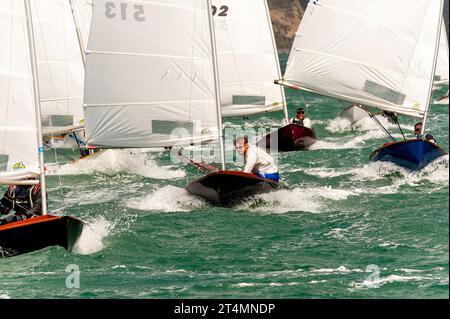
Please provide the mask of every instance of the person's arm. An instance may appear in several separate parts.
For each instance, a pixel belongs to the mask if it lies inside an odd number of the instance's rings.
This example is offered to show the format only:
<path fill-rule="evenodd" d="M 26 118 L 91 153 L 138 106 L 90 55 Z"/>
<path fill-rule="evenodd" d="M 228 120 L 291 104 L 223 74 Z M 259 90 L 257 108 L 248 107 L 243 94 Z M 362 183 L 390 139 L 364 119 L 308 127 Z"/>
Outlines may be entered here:
<path fill-rule="evenodd" d="M 310 119 L 309 118 L 305 118 L 303 122 L 303 126 L 304 126 L 308 128 L 312 128 L 312 124 Z"/>
<path fill-rule="evenodd" d="M 249 150 L 247 151 L 246 160 L 246 164 L 244 170 L 245 173 L 252 173 L 257 161 L 257 156 L 256 152 Z"/>
<path fill-rule="evenodd" d="M 425 139 L 430 142 L 436 144 L 436 142 L 434 138 L 431 134 L 429 134 L 429 133 L 425 135 Z"/>

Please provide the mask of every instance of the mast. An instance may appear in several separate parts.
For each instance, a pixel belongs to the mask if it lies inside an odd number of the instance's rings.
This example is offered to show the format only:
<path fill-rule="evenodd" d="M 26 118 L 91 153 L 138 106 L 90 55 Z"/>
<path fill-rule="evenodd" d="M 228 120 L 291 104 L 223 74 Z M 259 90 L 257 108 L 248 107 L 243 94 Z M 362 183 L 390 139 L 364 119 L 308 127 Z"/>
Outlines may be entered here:
<path fill-rule="evenodd" d="M 428 118 L 430 105 L 432 101 L 432 90 L 434 82 L 434 77 L 436 69 L 439 50 L 440 42 L 440 38 L 442 27 L 443 16 L 443 12 L 444 0 L 440 0 L 439 20 L 438 24 L 436 41 L 435 46 L 435 50 L 433 60 L 433 66 L 429 87 L 426 106 L 422 122 L 422 127 L 421 134 L 423 135 L 425 132 L 426 126 L 426 122 Z"/>
<path fill-rule="evenodd" d="M 35 45 L 33 23 L 31 11 L 30 4 L 29 0 L 24 0 L 25 11 L 26 15 L 27 27 L 29 50 L 31 66 L 33 81 L 33 96 L 35 108 L 35 113 L 37 133 L 37 140 L 39 161 L 40 177 L 41 196 L 42 204 L 42 212 L 45 216 L 47 213 L 47 208 L 46 185 L 44 165 L 44 149 L 42 132 L 41 115 L 41 111 L 39 89 L 37 65 Z"/>
<path fill-rule="evenodd" d="M 84 69 L 85 67 L 86 62 L 85 53 L 83 39 L 81 33 L 81 31 L 79 23 L 78 18 L 75 11 L 76 10 L 75 7 L 73 0 L 69 0 L 72 15 L 75 26 L 77 36 L 80 52 L 82 59 Z"/>
<path fill-rule="evenodd" d="M 275 58 L 276 60 L 276 64 L 278 72 L 279 78 L 281 78 L 281 69 L 278 54 L 277 47 L 273 30 L 272 21 L 270 15 L 270 11 L 268 5 L 267 0 L 262 0 L 264 1 L 266 13 L 269 24 L 270 34 L 271 36 L 274 53 Z M 284 88 L 283 86 L 280 86 L 281 94 L 282 95 L 283 109 L 286 124 L 289 123 L 289 116 L 287 106 L 286 98 Z"/>
<path fill-rule="evenodd" d="M 219 143 L 221 160 L 221 164 L 222 170 L 225 170 L 225 152 L 224 143 L 223 128 L 221 108 L 220 89 L 218 69 L 217 51 L 214 24 L 212 13 L 212 5 L 211 0 L 207 0 L 208 11 L 210 34 L 212 50 L 213 63 L 214 83 L 216 104 L 217 114 L 217 122 L 219 137 Z"/>

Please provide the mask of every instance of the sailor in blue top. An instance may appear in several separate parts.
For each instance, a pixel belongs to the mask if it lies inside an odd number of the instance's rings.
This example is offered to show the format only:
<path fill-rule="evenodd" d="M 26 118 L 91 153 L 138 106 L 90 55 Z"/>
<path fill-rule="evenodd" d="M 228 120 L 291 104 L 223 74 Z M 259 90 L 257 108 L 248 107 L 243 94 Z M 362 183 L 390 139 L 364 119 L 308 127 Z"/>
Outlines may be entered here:
<path fill-rule="evenodd" d="M 417 139 L 420 139 L 425 140 L 434 144 L 436 144 L 436 142 L 434 138 L 431 134 L 428 133 L 423 135 L 421 134 L 422 126 L 422 122 L 418 122 L 420 123 L 416 123 L 414 127 L 414 134 L 415 134 Z"/>

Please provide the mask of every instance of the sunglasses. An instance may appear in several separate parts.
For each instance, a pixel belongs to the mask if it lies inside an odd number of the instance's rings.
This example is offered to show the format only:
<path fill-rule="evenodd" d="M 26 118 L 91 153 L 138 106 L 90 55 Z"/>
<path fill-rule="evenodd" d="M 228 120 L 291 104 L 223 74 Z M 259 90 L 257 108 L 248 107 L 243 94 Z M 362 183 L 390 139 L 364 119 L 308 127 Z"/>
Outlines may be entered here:
<path fill-rule="evenodd" d="M 421 128 L 415 128 L 414 131 L 416 132 L 421 130 Z"/>

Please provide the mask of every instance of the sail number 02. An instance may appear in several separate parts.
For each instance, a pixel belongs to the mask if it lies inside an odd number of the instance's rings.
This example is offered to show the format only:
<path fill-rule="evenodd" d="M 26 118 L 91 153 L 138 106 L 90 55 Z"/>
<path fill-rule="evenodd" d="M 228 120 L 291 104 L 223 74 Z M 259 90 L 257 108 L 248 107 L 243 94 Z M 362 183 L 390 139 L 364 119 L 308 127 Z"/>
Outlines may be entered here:
<path fill-rule="evenodd" d="M 221 11 L 218 14 L 218 16 L 224 17 L 228 16 L 228 13 L 229 7 L 225 5 L 223 6 L 221 6 L 219 10 Z M 214 17 L 216 15 L 218 11 L 218 7 L 214 5 L 212 7 L 212 11 Z"/>
<path fill-rule="evenodd" d="M 116 3 L 112 2 L 106 2 L 105 5 L 105 16 L 108 18 L 112 19 L 116 17 L 117 16 L 117 12 L 119 8 L 116 7 Z M 144 12 L 144 6 L 142 5 L 133 5 L 134 9 L 133 18 L 138 22 L 143 22 L 146 20 Z M 127 20 L 128 7 L 128 3 L 120 3 L 120 14 L 122 20 Z"/>

